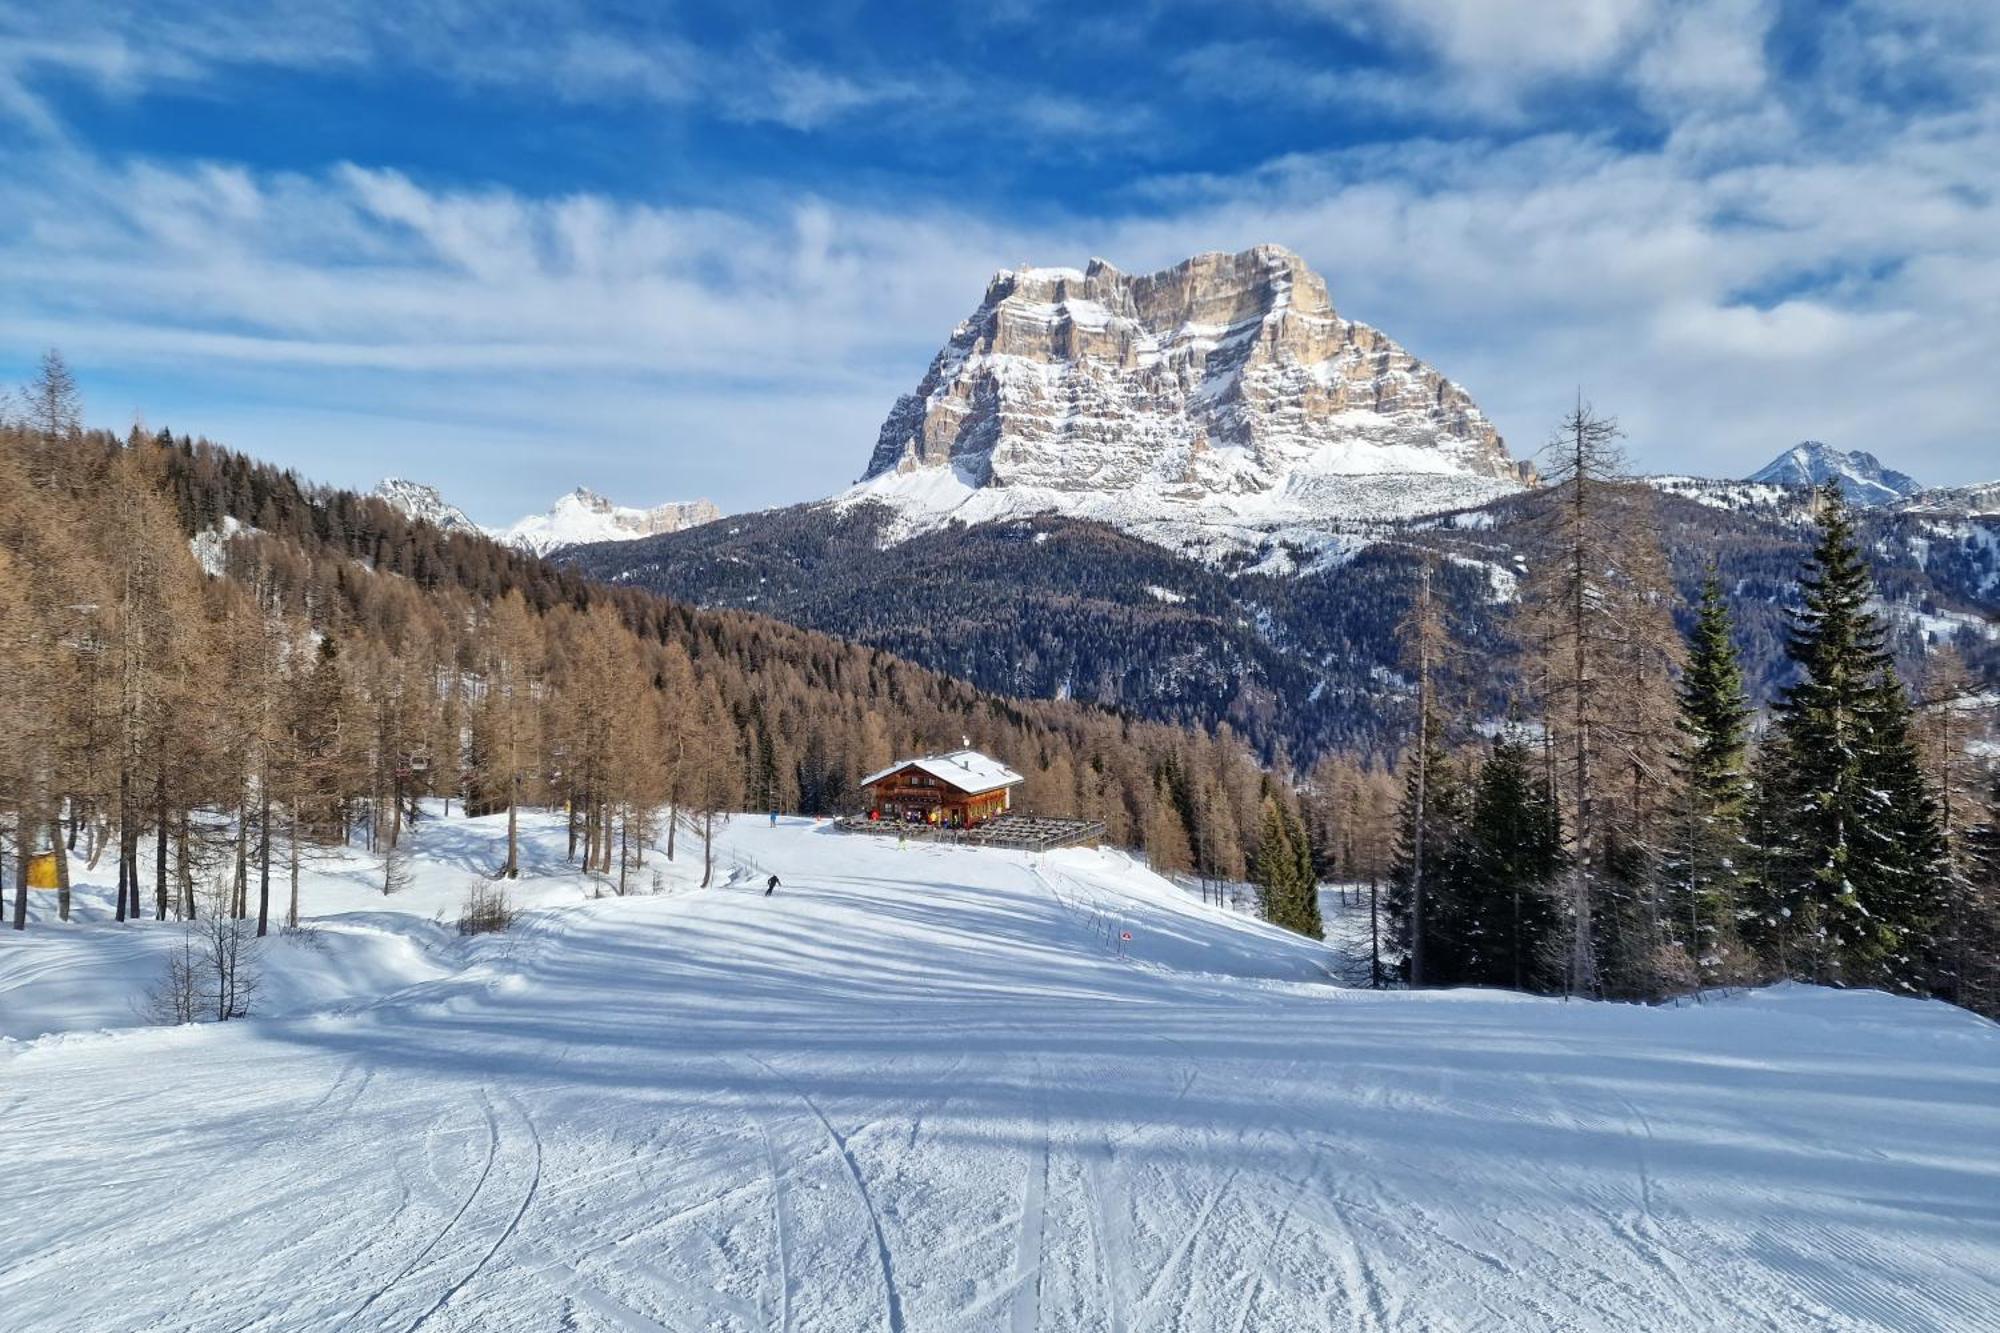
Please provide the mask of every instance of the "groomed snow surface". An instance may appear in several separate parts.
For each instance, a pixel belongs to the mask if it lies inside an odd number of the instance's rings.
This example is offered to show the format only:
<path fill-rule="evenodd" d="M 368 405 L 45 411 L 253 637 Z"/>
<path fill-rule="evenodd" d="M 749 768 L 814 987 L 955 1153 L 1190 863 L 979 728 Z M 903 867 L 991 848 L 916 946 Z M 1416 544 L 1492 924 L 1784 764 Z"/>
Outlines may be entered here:
<path fill-rule="evenodd" d="M 658 896 L 601 899 L 562 866 L 557 823 L 530 820 L 524 916 L 508 934 L 461 941 L 447 925 L 469 878 L 498 862 L 501 821 L 430 820 L 417 827 L 416 885 L 385 901 L 365 857 L 312 869 L 305 890 L 318 941 L 271 946 L 264 1018 L 176 1029 L 138 1028 L 129 1003 L 179 930 L 103 923 L 105 893 L 80 893 L 80 925 L 45 921 L 0 941 L 0 1308 L 8 1330 L 1055 1330 L 1968 1330 L 2000 1327 L 2000 1030 L 1942 1005 L 1789 987 L 1679 1009 L 1561 1003 L 1489 992 L 1369 993 L 1330 985 L 1324 950 L 1199 903 L 1115 853 L 1020 854 L 920 846 L 743 816 L 720 839 L 735 873 L 716 889 L 694 890 L 689 839 Z"/>

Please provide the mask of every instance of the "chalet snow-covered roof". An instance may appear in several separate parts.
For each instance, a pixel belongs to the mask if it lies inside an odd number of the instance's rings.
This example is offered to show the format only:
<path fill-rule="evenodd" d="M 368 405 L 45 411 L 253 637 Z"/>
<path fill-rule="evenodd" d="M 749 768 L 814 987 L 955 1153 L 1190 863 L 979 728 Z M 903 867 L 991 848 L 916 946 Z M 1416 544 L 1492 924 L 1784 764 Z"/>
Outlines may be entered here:
<path fill-rule="evenodd" d="M 862 786 L 868 786 L 908 768 L 915 768 L 948 784 L 969 795 L 975 795 L 1004 788 L 1023 781 L 1022 775 L 996 760 L 974 749 L 966 748 L 942 754 L 902 759 L 863 779 Z"/>

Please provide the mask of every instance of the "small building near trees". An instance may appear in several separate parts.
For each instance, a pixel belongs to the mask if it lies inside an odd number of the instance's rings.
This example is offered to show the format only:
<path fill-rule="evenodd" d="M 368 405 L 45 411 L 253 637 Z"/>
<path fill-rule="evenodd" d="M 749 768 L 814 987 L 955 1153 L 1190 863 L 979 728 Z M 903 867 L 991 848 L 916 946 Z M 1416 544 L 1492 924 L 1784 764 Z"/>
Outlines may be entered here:
<path fill-rule="evenodd" d="M 973 828 L 1010 810 L 1012 788 L 1024 781 L 1021 774 L 975 749 L 965 749 L 901 760 L 863 779 L 869 819 L 947 828 Z"/>

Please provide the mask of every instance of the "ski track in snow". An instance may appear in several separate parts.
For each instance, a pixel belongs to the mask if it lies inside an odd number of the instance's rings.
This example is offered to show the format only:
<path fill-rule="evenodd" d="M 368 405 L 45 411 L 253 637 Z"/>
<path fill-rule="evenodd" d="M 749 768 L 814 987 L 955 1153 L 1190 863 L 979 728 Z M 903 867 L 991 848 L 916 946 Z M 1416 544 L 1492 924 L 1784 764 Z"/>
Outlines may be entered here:
<path fill-rule="evenodd" d="M 862 1169 L 849 1145 L 849 1137 L 836 1129 L 820 1105 L 812 1096 L 757 1056 L 745 1055 L 747 1059 L 790 1090 L 811 1113 L 825 1133 L 867 1218 L 881 1277 L 884 1323 L 890 1333 L 902 1333 L 904 1325 L 901 1296 L 896 1283 L 893 1260 L 877 1206 Z"/>
<path fill-rule="evenodd" d="M 506 937 L 459 943 L 427 923 L 459 890 L 443 871 L 400 928 L 372 892 L 325 918 L 320 974 L 371 968 L 373 993 L 335 977 L 316 1013 L 301 981 L 283 1013 L 246 1023 L 0 1040 L 0 1305 L 7 1328 L 577 1333 L 1265 1330 L 1973 1331 L 2000 1327 L 2000 1030 L 1941 1006 L 1792 987 L 1679 1010 L 1572 1004 L 1477 992 L 1379 995 L 1327 987 L 1317 949 L 1184 895 L 1114 853 L 1026 857 L 831 835 L 801 821 L 732 824 L 728 852 L 783 874 L 786 896 L 767 900 L 748 881 L 692 892 L 683 860 L 667 896 L 594 902 L 559 875 L 561 824 L 527 821 L 528 911 Z M 66 959 L 106 943 L 121 968 L 158 956 L 173 928 L 52 925 L 0 941 L 0 1031 L 61 1011 Z M 491 864 L 495 822 L 458 820 L 419 831 L 457 866 Z M 85 997 L 90 1016 L 118 1014 L 116 996 Z"/>

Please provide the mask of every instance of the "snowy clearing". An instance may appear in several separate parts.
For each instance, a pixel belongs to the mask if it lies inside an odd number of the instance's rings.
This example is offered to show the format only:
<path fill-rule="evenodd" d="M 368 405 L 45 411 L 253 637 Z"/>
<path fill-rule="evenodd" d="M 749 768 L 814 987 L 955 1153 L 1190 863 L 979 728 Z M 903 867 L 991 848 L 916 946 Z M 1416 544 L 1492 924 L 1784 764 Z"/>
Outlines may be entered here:
<path fill-rule="evenodd" d="M 424 822 L 413 889 L 385 901 L 361 856 L 307 877 L 318 942 L 276 944 L 262 1018 L 174 1030 L 135 1028 L 129 1001 L 179 929 L 44 921 L 1 946 L 0 1040 L 0 1305 L 9 1329 L 639 1330 L 1974 1329 L 2000 1324 L 2000 1030 L 1945 1006 L 1792 986 L 1682 1009 L 1570 1004 L 1484 992 L 1373 994 L 1328 985 L 1324 950 L 1198 903 L 1116 853 L 1019 854 L 892 843 L 744 817 L 727 829 L 731 882 L 694 891 L 689 839 L 662 895 L 590 901 L 590 882 L 562 870 L 556 822 L 532 820 L 523 918 L 509 934 L 462 941 L 448 927 L 468 877 L 498 861 L 500 820 Z M 83 914 L 102 918 L 103 893 L 83 890 Z"/>

